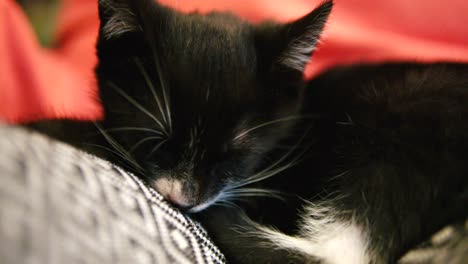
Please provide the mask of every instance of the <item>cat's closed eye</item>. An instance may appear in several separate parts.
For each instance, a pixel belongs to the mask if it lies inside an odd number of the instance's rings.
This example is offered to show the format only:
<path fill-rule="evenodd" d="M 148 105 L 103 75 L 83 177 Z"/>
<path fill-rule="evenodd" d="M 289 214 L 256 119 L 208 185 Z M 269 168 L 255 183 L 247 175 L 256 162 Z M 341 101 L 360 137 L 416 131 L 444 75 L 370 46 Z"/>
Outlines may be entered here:
<path fill-rule="evenodd" d="M 116 161 L 152 183 L 164 195 L 175 203 L 182 202 L 184 208 L 196 207 L 200 209 L 212 204 L 228 186 L 228 182 L 237 182 L 256 173 L 263 156 L 287 130 L 274 125 L 286 118 L 297 113 L 304 87 L 303 70 L 314 49 L 331 8 L 331 4 L 325 4 L 298 20 L 283 24 L 270 23 L 253 25 L 233 15 L 225 13 L 213 13 L 207 16 L 197 13 L 181 14 L 152 0 L 119 0 L 115 1 L 99 1 L 101 28 L 97 47 L 99 62 L 96 71 L 106 118 L 102 124 L 104 130 L 116 127 L 134 127 L 139 129 L 133 134 L 116 133 L 107 135 L 110 149 L 118 148 Z M 151 135 L 137 134 L 151 127 L 158 127 Z"/>

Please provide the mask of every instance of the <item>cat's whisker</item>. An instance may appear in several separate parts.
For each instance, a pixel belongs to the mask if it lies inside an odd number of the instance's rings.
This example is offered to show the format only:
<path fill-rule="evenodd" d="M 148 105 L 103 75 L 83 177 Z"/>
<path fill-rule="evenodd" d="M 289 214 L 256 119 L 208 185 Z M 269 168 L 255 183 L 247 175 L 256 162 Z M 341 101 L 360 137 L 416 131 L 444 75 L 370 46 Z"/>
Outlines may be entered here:
<path fill-rule="evenodd" d="M 130 131 L 149 132 L 159 135 L 164 135 L 164 133 L 163 132 L 148 128 L 140 127 L 121 127 L 117 128 L 113 128 L 104 130 L 104 131 L 109 132 L 113 132 Z"/>
<path fill-rule="evenodd" d="M 113 150 L 103 146 L 97 144 L 85 143 L 83 144 L 86 145 L 99 148 L 107 151 L 117 156 L 122 159 L 125 163 L 121 163 L 121 167 L 122 166 L 131 171 L 133 170 L 133 171 L 137 172 L 139 177 L 143 178 L 149 181 L 154 179 L 152 178 L 147 176 L 144 169 L 137 167 L 130 161 L 124 156 L 116 151 Z"/>
<path fill-rule="evenodd" d="M 173 130 L 172 124 L 172 120 L 170 108 L 170 102 L 168 98 L 168 93 L 166 89 L 166 83 L 165 83 L 161 69 L 161 65 L 159 60 L 158 57 L 157 52 L 155 48 L 155 45 L 151 45 L 152 49 L 153 57 L 157 73 L 163 96 L 164 104 L 167 116 L 168 122 L 167 122 L 169 129 L 169 134 L 171 134 Z"/>
<path fill-rule="evenodd" d="M 224 194 L 222 198 L 218 198 L 218 200 L 214 203 L 219 202 L 228 202 L 233 203 L 235 201 L 244 201 L 245 199 L 245 197 L 241 197 L 233 194 Z"/>
<path fill-rule="evenodd" d="M 303 155 L 311 148 L 307 148 L 294 157 L 291 161 L 284 165 L 280 167 L 262 174 L 253 177 L 248 181 L 244 184 L 241 186 L 243 186 L 261 181 L 272 177 L 294 166 L 295 166 L 301 162 Z"/>
<path fill-rule="evenodd" d="M 163 110 L 162 105 L 160 101 L 159 97 L 152 82 L 149 77 L 144 67 L 141 62 L 138 58 L 134 57 L 135 64 L 136 64 L 142 74 L 144 78 L 146 83 L 150 89 L 152 93 L 157 105 L 160 112 L 162 116 L 164 123 L 167 124 L 168 120 L 167 122 L 166 114 Z"/>
<path fill-rule="evenodd" d="M 129 152 L 125 150 L 125 148 L 118 143 L 106 132 L 103 129 L 99 124 L 95 123 L 94 122 L 95 125 L 104 137 L 109 144 L 119 153 L 124 157 L 126 161 L 134 165 L 138 169 L 143 171 L 143 168 L 140 166 Z"/>
<path fill-rule="evenodd" d="M 296 162 L 291 162 L 287 164 L 276 169 L 269 171 L 266 173 L 259 174 L 255 175 L 255 177 L 250 178 L 246 181 L 244 181 L 237 185 L 237 187 L 241 187 L 255 183 L 265 180 L 274 176 L 296 165 L 298 163 Z"/>
<path fill-rule="evenodd" d="M 146 159 L 159 149 L 163 144 L 167 142 L 167 138 L 166 140 L 164 140 L 157 144 L 149 153 L 146 157 Z"/>
<path fill-rule="evenodd" d="M 236 193 L 241 193 L 258 192 L 265 193 L 274 192 L 274 190 L 267 189 L 261 188 L 240 188 L 236 189 L 226 189 L 223 193 L 227 194 Z"/>
<path fill-rule="evenodd" d="M 303 140 L 309 132 L 310 128 L 309 128 L 298 141 L 293 147 L 274 163 L 265 169 L 242 181 L 234 185 L 233 184 L 233 188 L 237 188 L 241 187 L 264 180 L 273 176 L 291 167 L 296 165 L 302 156 L 302 155 L 306 153 L 310 147 L 310 146 L 306 148 L 297 155 L 291 161 L 284 165 L 278 168 L 274 169 L 276 167 L 292 155 L 293 152 L 298 149 Z"/>
<path fill-rule="evenodd" d="M 225 191 L 225 194 L 230 195 L 237 197 L 269 197 L 284 200 L 284 195 L 282 192 L 274 190 L 269 189 L 255 188 L 240 188 L 238 189 L 234 189 Z"/>
<path fill-rule="evenodd" d="M 146 142 L 154 140 L 159 140 L 163 139 L 162 137 L 158 136 L 151 136 L 142 139 L 135 144 L 131 149 L 130 147 L 129 153 L 134 153 L 135 150 Z"/>
<path fill-rule="evenodd" d="M 218 200 L 220 201 L 216 201 L 213 205 L 217 205 L 230 208 L 239 208 L 236 204 L 230 201 L 226 200 Z"/>
<path fill-rule="evenodd" d="M 272 120 L 267 122 L 265 122 L 256 126 L 243 131 L 234 138 L 234 141 L 239 139 L 243 137 L 249 133 L 260 128 L 284 122 L 296 120 L 312 118 L 316 118 L 319 116 L 315 115 L 292 115 L 294 116 L 289 116 Z"/>
<path fill-rule="evenodd" d="M 132 163 L 124 156 L 118 152 L 109 148 L 96 144 L 86 143 L 82 143 L 85 145 L 102 149 L 111 153 L 117 156 L 127 163 L 129 164 L 129 165 L 125 164 L 121 164 L 124 166 L 125 166 L 130 169 L 138 169 L 136 168 L 135 168 L 133 163 Z M 129 166 L 130 165 L 131 165 L 131 167 Z"/>
<path fill-rule="evenodd" d="M 166 86 L 164 85 L 162 85 L 163 98 L 164 98 L 167 114 L 169 129 L 169 130 L 172 134 L 172 120 L 170 108 L 170 101 L 166 92 Z M 161 81 L 162 83 L 162 80 Z"/>
<path fill-rule="evenodd" d="M 256 182 L 257 182 L 267 178 L 265 177 L 271 174 L 269 173 L 273 171 L 278 171 L 273 169 L 280 164 L 290 156 L 294 151 L 297 144 L 275 162 L 271 165 L 263 170 L 232 186 L 236 188 L 240 187 Z"/>
<path fill-rule="evenodd" d="M 327 180 L 331 182 L 336 180 L 346 175 L 352 171 L 352 169 L 349 169 L 345 171 L 334 176 L 329 178 L 329 179 Z"/>
<path fill-rule="evenodd" d="M 109 86 L 115 90 L 117 92 L 129 102 L 138 109 L 156 122 L 158 126 L 162 129 L 163 129 L 165 134 L 168 135 L 168 134 L 165 127 L 163 126 L 162 122 L 158 119 L 149 111 L 131 97 L 115 84 L 111 82 L 108 82 Z"/>

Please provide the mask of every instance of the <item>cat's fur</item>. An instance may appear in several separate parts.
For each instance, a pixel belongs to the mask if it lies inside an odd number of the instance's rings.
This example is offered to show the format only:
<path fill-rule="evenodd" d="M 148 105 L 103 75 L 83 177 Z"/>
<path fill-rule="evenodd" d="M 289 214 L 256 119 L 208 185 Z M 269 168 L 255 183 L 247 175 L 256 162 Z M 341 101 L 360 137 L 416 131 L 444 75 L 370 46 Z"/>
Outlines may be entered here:
<path fill-rule="evenodd" d="M 298 258 L 298 264 L 314 256 L 326 263 L 395 263 L 401 255 L 447 223 L 462 221 L 467 218 L 468 183 L 468 65 L 454 64 L 419 65 L 415 64 L 388 64 L 384 65 L 364 65 L 335 69 L 320 76 L 309 83 L 304 114 L 313 114 L 319 118 L 306 122 L 298 127 L 309 126 L 308 133 L 303 142 L 310 146 L 299 164 L 264 182 L 264 187 L 275 188 L 307 198 L 308 202 L 290 199 L 286 204 L 264 200 L 260 206 L 250 204 L 244 205 L 251 217 L 280 228 L 281 232 L 252 222 L 245 217 L 236 217 L 239 213 L 233 210 L 213 208 L 213 213 L 208 212 L 210 220 L 219 216 L 218 223 L 234 220 L 236 226 L 245 226 L 232 233 L 225 232 L 226 227 L 210 226 L 213 234 L 229 246 L 225 250 L 229 256 L 234 255 L 239 263 L 254 263 L 262 255 L 264 262 L 283 263 L 284 259 L 270 253 L 270 248 L 287 249 L 281 255 Z M 260 249 L 251 247 L 248 240 L 255 240 Z M 298 227 L 285 224 L 284 219 L 298 223 Z M 296 220 L 292 208 L 302 212 Z M 242 255 L 237 252 L 251 252 Z"/>
<path fill-rule="evenodd" d="M 322 262 L 327 263 L 387 263 L 396 261 L 403 253 L 443 225 L 466 217 L 468 157 L 468 66 L 448 64 L 423 65 L 401 64 L 357 66 L 332 70 L 305 84 L 301 74 L 314 49 L 332 6 L 332 2 L 326 2 L 305 17 L 285 25 L 266 23 L 255 26 L 229 14 L 181 14 L 148 0 L 100 0 L 101 27 L 97 47 L 99 62 L 96 72 L 106 119 L 96 124 L 67 121 L 34 124 L 36 128 L 121 165 L 143 178 L 177 206 L 190 212 L 203 212 L 195 216 L 203 222 L 231 262 L 252 263 Z M 237 204 L 244 209 L 210 206 L 216 203 L 227 205 L 239 198 L 249 198 Z M 259 196 L 282 196 L 285 202 Z M 267 190 L 281 190 L 282 194 Z"/>
<path fill-rule="evenodd" d="M 302 75 L 306 62 L 312 53 L 332 6 L 331 2 L 326 2 L 318 9 L 296 21 L 282 25 L 270 22 L 254 26 L 230 14 L 221 13 L 199 14 L 181 14 L 148 0 L 102 0 L 100 4 L 101 27 L 97 47 L 99 62 L 96 71 L 100 96 L 105 112 L 105 119 L 95 127 L 91 124 L 54 124 L 57 128 L 54 135 L 115 162 L 146 178 L 150 184 L 160 186 L 160 191 L 177 204 L 191 207 L 209 205 L 220 191 L 252 175 L 278 140 L 287 135 L 300 109 L 305 85 Z M 70 137 L 61 131 L 62 126 L 87 126 L 87 134 L 76 128 Z M 249 129 L 265 123 L 271 129 Z"/>

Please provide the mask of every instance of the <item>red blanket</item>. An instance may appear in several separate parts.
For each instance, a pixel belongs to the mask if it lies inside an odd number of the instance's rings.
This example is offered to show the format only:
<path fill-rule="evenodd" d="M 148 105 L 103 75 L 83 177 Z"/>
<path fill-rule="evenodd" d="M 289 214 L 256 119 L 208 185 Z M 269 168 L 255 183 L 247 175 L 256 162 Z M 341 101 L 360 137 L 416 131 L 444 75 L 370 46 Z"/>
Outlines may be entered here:
<path fill-rule="evenodd" d="M 96 86 L 93 75 L 93 68 L 96 62 L 94 47 L 98 28 L 97 7 L 97 0 L 64 0 L 58 24 L 57 45 L 55 49 L 49 50 L 40 47 L 23 12 L 14 0 L 0 0 L 0 119 L 10 122 L 21 122 L 47 118 L 72 118 L 86 120 L 94 120 L 102 118 L 102 109 L 96 97 Z M 464 0 L 441 1 L 437 0 L 335 0 L 335 7 L 323 37 L 323 41 L 306 71 L 306 76 L 310 77 L 334 65 L 364 62 L 400 61 L 418 61 L 422 62 L 445 61 L 468 62 L 468 1 Z M 159 0 L 161 2 L 184 11 L 190 11 L 197 9 L 202 11 L 221 10 L 229 10 L 254 22 L 269 18 L 285 21 L 296 18 L 312 10 L 318 4 L 317 0 L 222 0 Z"/>

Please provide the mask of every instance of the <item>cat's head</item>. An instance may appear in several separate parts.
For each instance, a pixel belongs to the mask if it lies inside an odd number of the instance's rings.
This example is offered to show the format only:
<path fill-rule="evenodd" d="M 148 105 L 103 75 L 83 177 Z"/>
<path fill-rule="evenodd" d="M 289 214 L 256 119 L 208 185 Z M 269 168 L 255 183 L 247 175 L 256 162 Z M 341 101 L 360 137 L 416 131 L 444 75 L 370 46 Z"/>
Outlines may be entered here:
<path fill-rule="evenodd" d="M 309 14 L 295 21 L 285 24 L 266 23 L 258 25 L 252 25 L 232 15 L 223 13 L 199 14 L 182 14 L 150 0 L 99 0 L 99 9 L 101 24 L 97 48 L 99 63 L 96 71 L 106 118 L 101 128 L 118 162 L 143 177 L 164 196 L 178 206 L 187 208 L 194 212 L 202 210 L 217 200 L 233 195 L 231 188 L 247 183 L 260 169 L 265 156 L 280 139 L 286 135 L 293 124 L 301 107 L 301 102 L 304 85 L 303 71 L 314 49 L 332 6 L 331 1 L 325 2 Z"/>

